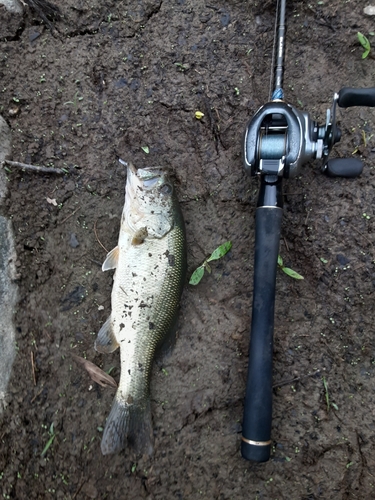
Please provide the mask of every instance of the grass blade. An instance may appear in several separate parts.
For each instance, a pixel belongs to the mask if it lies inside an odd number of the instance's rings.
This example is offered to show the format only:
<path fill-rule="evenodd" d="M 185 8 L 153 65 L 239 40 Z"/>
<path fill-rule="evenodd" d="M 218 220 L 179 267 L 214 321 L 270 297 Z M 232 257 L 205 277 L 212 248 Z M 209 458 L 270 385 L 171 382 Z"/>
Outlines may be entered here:
<path fill-rule="evenodd" d="M 48 450 L 52 444 L 55 438 L 55 434 L 53 434 L 49 439 L 41 454 L 41 457 L 44 457 L 46 454 Z"/>

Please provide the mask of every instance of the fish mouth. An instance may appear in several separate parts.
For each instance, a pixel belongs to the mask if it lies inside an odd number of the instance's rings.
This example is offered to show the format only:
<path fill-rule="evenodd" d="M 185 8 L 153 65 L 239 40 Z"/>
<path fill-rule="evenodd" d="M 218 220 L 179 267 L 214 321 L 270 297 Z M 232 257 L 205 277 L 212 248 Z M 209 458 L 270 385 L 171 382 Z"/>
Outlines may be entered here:
<path fill-rule="evenodd" d="M 132 164 L 128 162 L 127 169 L 127 179 L 125 193 L 125 204 L 124 211 L 128 226 L 133 230 L 137 230 L 138 226 L 141 224 L 149 210 L 145 204 L 147 199 L 151 201 L 155 199 L 152 192 L 158 184 L 162 184 L 165 176 L 165 170 L 161 167 L 153 167 L 137 168 Z M 153 213 L 157 213 L 156 207 Z"/>
<path fill-rule="evenodd" d="M 127 167 L 127 187 L 129 184 L 129 193 L 131 197 L 135 197 L 137 188 L 143 189 L 147 190 L 155 186 L 159 181 L 166 173 L 166 170 L 159 166 L 155 167 L 136 168 L 133 164 L 129 163 Z"/>

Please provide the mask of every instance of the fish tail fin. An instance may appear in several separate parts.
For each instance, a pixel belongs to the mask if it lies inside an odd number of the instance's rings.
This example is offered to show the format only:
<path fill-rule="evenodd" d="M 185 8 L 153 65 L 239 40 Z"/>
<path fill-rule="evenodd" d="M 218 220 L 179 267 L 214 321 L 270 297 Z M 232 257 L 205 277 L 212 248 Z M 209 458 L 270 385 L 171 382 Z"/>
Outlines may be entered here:
<path fill-rule="evenodd" d="M 129 404 L 125 402 L 119 397 L 119 393 L 117 393 L 107 420 L 101 443 L 101 450 L 103 455 L 116 453 L 125 448 L 127 443 L 138 453 L 151 455 L 153 452 L 153 433 L 150 400 Z"/>

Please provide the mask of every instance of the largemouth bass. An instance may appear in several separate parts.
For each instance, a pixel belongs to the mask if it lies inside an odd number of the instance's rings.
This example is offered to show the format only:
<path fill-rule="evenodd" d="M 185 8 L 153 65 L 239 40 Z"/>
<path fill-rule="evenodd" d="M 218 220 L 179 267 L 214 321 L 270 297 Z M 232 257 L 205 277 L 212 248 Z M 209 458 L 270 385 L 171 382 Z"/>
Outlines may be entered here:
<path fill-rule="evenodd" d="M 122 215 L 118 244 L 108 255 L 102 266 L 103 271 L 116 268 L 111 298 L 112 313 L 99 331 L 95 346 L 97 352 L 110 353 L 120 346 L 121 370 L 119 385 L 102 437 L 101 448 L 103 454 L 115 453 L 125 447 L 126 443 L 133 445 L 138 452 L 152 454 L 153 432 L 149 397 L 152 362 L 157 349 L 174 326 L 186 273 L 186 245 L 183 219 L 173 185 L 161 167 L 138 169 L 128 164 L 125 203 Z"/>

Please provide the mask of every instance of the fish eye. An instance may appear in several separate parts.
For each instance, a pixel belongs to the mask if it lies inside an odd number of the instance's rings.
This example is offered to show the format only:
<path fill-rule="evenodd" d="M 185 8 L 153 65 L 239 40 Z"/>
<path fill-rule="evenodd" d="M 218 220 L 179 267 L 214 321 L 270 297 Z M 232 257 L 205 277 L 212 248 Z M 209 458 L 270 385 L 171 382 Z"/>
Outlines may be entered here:
<path fill-rule="evenodd" d="M 171 194 L 173 189 L 171 184 L 167 183 L 165 183 L 161 185 L 159 189 L 160 193 L 164 195 L 168 195 Z"/>

